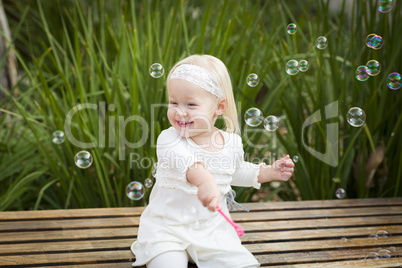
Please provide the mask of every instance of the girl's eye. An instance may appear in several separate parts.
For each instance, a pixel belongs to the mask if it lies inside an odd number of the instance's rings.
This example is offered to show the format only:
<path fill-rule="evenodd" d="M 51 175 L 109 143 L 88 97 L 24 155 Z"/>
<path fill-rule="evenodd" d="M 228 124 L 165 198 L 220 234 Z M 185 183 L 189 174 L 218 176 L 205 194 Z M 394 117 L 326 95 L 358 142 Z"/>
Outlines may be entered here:
<path fill-rule="evenodd" d="M 190 103 L 187 105 L 192 106 L 196 106 L 196 104 Z"/>
<path fill-rule="evenodd" d="M 173 105 L 177 105 L 177 103 L 175 102 L 170 102 L 169 104 Z"/>

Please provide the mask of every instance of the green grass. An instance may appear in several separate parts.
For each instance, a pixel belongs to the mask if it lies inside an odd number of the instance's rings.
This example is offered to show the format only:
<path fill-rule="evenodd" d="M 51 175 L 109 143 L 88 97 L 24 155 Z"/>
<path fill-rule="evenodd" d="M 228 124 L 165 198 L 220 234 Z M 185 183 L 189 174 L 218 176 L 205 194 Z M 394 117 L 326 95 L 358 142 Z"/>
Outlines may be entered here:
<path fill-rule="evenodd" d="M 241 122 L 245 153 L 248 159 L 270 157 L 269 161 L 287 153 L 298 156 L 293 183 L 282 183 L 276 189 L 269 183 L 262 187 L 268 192 L 267 201 L 276 195 L 285 200 L 335 198 L 335 190 L 340 187 L 345 189 L 349 198 L 402 196 L 401 90 L 391 91 L 386 86 L 387 75 L 392 72 L 402 72 L 402 38 L 398 31 L 402 27 L 401 6 L 396 4 L 389 14 L 378 13 L 375 4 L 366 5 L 364 1 L 342 1 L 339 13 L 335 13 L 326 1 L 116 1 L 39 1 L 3 1 L 8 15 L 20 71 L 19 83 L 11 90 L 1 89 L 8 96 L 1 102 L 0 129 L 0 210 L 128 206 L 146 205 L 150 189 L 141 201 L 131 201 L 125 195 L 125 187 L 131 180 L 143 181 L 151 176 L 152 161 L 156 161 L 155 143 L 158 133 L 170 126 L 166 116 L 166 106 L 153 107 L 166 102 L 165 81 L 168 72 L 175 62 L 190 54 L 211 54 L 221 59 L 230 71 L 240 118 L 249 107 L 259 107 L 265 116 L 273 114 L 281 118 L 279 131 L 265 132 L 262 126 L 252 129 Z M 74 165 L 74 154 L 84 149 L 67 139 L 61 146 L 51 142 L 54 130 L 64 130 L 67 116 L 74 106 L 78 109 L 71 119 L 71 132 L 76 139 L 85 143 L 97 142 L 96 146 L 87 149 L 95 160 L 89 169 L 81 169 Z M 318 151 L 326 152 L 326 123 L 336 123 L 339 132 L 338 165 L 333 167 L 312 156 L 302 142 Z M 371 59 L 379 60 L 382 69 L 379 75 L 364 82 L 357 81 L 354 73 L 357 66 L 364 64 Z M 324 106 L 338 101 L 338 117 L 312 124 L 302 133 L 303 122 L 317 110 L 325 119 Z M 351 127 L 346 121 L 346 111 L 355 106 L 362 108 L 367 114 L 366 125 L 360 128 Z M 307 72 L 291 76 L 285 73 L 286 61 L 307 59 L 310 67 Z M 365 46 L 365 36 L 374 32 L 384 37 L 384 47 L 378 51 Z M 165 75 L 158 80 L 148 74 L 149 66 L 157 61 L 165 67 Z M 239 201 L 250 201 L 256 190 L 236 187 Z M 253 89 L 244 82 L 250 72 L 259 74 L 260 84 Z M 315 47 L 315 39 L 322 34 L 328 38 L 328 47 L 323 51 Z M 297 23 L 297 34 L 286 34 L 286 25 L 291 22 Z M 130 158 L 144 159 L 142 168 L 132 164 Z M 95 105 L 79 111 L 80 105 Z M 135 143 L 143 144 L 133 149 Z M 370 157 L 379 160 L 369 162 Z"/>

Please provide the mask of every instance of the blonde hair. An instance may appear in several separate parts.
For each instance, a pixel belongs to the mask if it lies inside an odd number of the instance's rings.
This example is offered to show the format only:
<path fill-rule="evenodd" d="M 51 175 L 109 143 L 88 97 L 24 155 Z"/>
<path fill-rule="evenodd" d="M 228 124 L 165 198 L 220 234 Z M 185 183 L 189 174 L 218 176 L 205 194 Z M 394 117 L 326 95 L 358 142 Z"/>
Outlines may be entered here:
<path fill-rule="evenodd" d="M 208 55 L 192 55 L 180 61 L 173 66 L 168 76 L 167 81 L 169 81 L 172 73 L 178 65 L 187 64 L 196 65 L 201 67 L 207 70 L 212 76 L 217 84 L 219 89 L 224 97 L 228 102 L 228 106 L 226 111 L 223 115 L 222 114 L 225 126 L 225 131 L 232 133 L 240 134 L 240 130 L 237 113 L 230 76 L 228 71 L 225 65 L 222 61 L 215 57 Z M 167 83 L 167 88 L 169 91 L 169 83 Z"/>

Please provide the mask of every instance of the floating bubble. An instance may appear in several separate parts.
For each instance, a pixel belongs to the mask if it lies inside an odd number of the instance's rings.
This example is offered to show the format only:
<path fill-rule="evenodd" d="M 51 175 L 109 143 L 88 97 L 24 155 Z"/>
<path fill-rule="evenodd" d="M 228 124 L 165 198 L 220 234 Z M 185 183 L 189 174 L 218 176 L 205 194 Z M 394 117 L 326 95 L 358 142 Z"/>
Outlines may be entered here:
<path fill-rule="evenodd" d="M 191 221 L 195 219 L 197 219 L 197 211 L 195 207 L 193 206 L 188 205 L 184 207 L 181 214 L 182 216 L 183 222 L 187 222 Z"/>
<path fill-rule="evenodd" d="M 379 258 L 379 254 L 376 252 L 372 252 L 368 253 L 364 259 L 365 260 L 378 260 Z"/>
<path fill-rule="evenodd" d="M 379 258 L 391 258 L 391 252 L 389 250 L 383 249 L 378 251 Z"/>
<path fill-rule="evenodd" d="M 327 38 L 323 36 L 321 36 L 317 38 L 317 42 L 316 47 L 319 49 L 325 49 L 328 45 Z"/>
<path fill-rule="evenodd" d="M 370 234 L 369 236 L 369 240 L 378 240 L 378 235 L 376 234 Z"/>
<path fill-rule="evenodd" d="M 307 60 L 302 60 L 297 64 L 299 65 L 298 69 L 302 72 L 303 72 L 307 71 L 309 67 L 308 62 Z"/>
<path fill-rule="evenodd" d="M 52 142 L 55 144 L 60 144 L 64 142 L 65 140 L 64 136 L 65 136 L 63 131 L 58 130 L 54 132 L 53 133 L 53 137 Z"/>
<path fill-rule="evenodd" d="M 150 75 L 154 78 L 158 78 L 162 77 L 164 73 L 164 69 L 162 65 L 159 63 L 155 63 L 150 66 L 149 71 Z"/>
<path fill-rule="evenodd" d="M 376 233 L 376 235 L 380 238 L 387 238 L 388 236 L 388 232 L 385 230 L 378 230 Z"/>
<path fill-rule="evenodd" d="M 292 160 L 293 160 L 294 163 L 298 162 L 299 158 L 297 155 L 295 155 Z"/>
<path fill-rule="evenodd" d="M 250 87 L 254 87 L 258 85 L 259 81 L 259 78 L 257 74 L 253 73 L 252 73 L 248 75 L 247 79 L 247 83 Z"/>
<path fill-rule="evenodd" d="M 378 8 L 377 6 L 378 11 L 380 11 L 382 13 L 387 13 L 391 11 L 393 7 L 392 4 L 392 0 L 379 0 L 378 3 Z"/>
<path fill-rule="evenodd" d="M 133 181 L 129 183 L 126 188 L 126 194 L 129 199 L 134 200 L 136 201 L 141 199 L 142 198 L 143 198 L 145 191 L 143 184 L 137 181 Z"/>
<path fill-rule="evenodd" d="M 387 79 L 387 85 L 390 89 L 395 90 L 399 89 L 401 86 L 402 85 L 401 76 L 399 73 L 394 72 L 390 74 Z"/>
<path fill-rule="evenodd" d="M 151 173 L 152 171 L 152 176 L 155 178 L 157 170 L 158 163 L 157 162 L 153 164 L 152 170 Z"/>
<path fill-rule="evenodd" d="M 91 154 L 87 151 L 81 151 L 77 153 L 74 158 L 74 161 L 77 167 L 84 169 L 90 167 L 93 161 L 93 158 Z"/>
<path fill-rule="evenodd" d="M 397 249 L 393 246 L 389 247 L 389 249 L 390 252 L 395 252 L 396 250 Z"/>
<path fill-rule="evenodd" d="M 375 76 L 379 74 L 381 69 L 380 63 L 378 61 L 374 60 L 369 60 L 366 64 L 367 69 L 367 73 L 371 76 Z"/>
<path fill-rule="evenodd" d="M 366 81 L 369 77 L 369 72 L 367 66 L 363 65 L 362 65 L 358 67 L 357 68 L 355 74 L 356 75 L 356 79 L 360 81 Z"/>
<path fill-rule="evenodd" d="M 343 243 L 347 243 L 348 242 L 347 238 L 344 237 L 340 239 L 340 242 Z"/>
<path fill-rule="evenodd" d="M 366 119 L 366 115 L 364 111 L 361 108 L 357 107 L 353 107 L 348 111 L 347 116 L 347 120 L 350 125 L 354 127 L 360 127 L 364 124 Z"/>
<path fill-rule="evenodd" d="M 292 35 L 296 33 L 297 32 L 297 28 L 296 24 L 292 23 L 291 23 L 287 26 L 287 30 L 288 34 L 291 34 Z"/>
<path fill-rule="evenodd" d="M 381 36 L 374 34 L 369 34 L 366 38 L 366 44 L 368 47 L 376 50 L 381 48 L 383 45 L 383 40 Z"/>
<path fill-rule="evenodd" d="M 261 124 L 263 120 L 263 115 L 261 111 L 257 108 L 251 108 L 246 111 L 244 116 L 246 124 L 252 127 L 255 127 Z"/>
<path fill-rule="evenodd" d="M 146 180 L 145 178 L 144 185 L 148 188 L 152 187 L 153 183 L 153 180 L 149 178 L 147 178 Z"/>
<path fill-rule="evenodd" d="M 335 194 L 338 199 L 342 199 L 346 196 L 346 192 L 343 188 L 339 188 L 337 189 Z"/>
<path fill-rule="evenodd" d="M 277 130 L 277 129 L 279 125 L 279 119 L 275 116 L 271 115 L 267 117 L 266 117 L 264 121 L 264 128 L 268 131 L 273 131 Z"/>
<path fill-rule="evenodd" d="M 291 75 L 295 75 L 299 72 L 298 61 L 296 60 L 289 60 L 286 65 L 286 70 L 287 74 Z"/>

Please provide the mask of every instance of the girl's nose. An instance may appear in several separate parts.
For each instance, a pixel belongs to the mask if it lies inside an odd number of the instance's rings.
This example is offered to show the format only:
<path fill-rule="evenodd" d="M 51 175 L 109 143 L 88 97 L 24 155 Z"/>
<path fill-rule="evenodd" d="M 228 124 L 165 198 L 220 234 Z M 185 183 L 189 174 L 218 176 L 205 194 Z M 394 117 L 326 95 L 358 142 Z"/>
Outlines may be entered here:
<path fill-rule="evenodd" d="M 183 109 L 177 109 L 177 113 L 181 116 L 187 116 L 187 111 Z"/>

